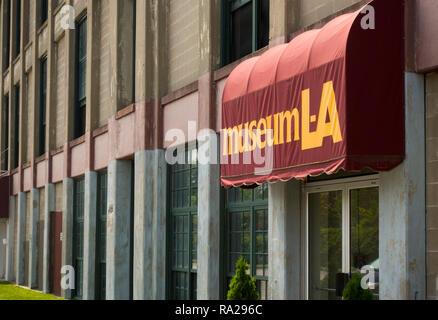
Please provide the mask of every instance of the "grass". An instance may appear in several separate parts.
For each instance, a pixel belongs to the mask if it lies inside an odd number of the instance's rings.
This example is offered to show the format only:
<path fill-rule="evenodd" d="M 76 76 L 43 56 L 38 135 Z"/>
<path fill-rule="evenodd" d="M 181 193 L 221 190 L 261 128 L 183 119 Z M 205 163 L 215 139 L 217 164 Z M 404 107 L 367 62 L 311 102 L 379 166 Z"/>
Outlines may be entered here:
<path fill-rule="evenodd" d="M 53 295 L 47 294 L 19 287 L 7 282 L 0 282 L 0 300 L 64 300 Z"/>

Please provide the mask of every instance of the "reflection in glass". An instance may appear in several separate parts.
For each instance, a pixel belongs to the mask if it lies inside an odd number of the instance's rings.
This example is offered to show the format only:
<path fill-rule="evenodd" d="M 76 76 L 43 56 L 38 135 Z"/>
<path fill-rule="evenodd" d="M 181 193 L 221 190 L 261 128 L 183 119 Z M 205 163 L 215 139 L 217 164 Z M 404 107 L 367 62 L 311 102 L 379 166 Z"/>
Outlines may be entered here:
<path fill-rule="evenodd" d="M 328 300 L 337 299 L 336 294 L 336 274 L 342 272 L 342 191 L 309 194 L 309 222 L 310 268 L 309 273 L 310 279 L 310 298 L 318 300 Z"/>
<path fill-rule="evenodd" d="M 350 258 L 351 268 L 351 272 L 359 272 L 363 266 L 372 266 L 375 270 L 375 288 L 374 293 L 378 295 L 378 288 L 379 248 L 379 189 L 377 188 L 358 189 L 350 191 L 350 240 L 351 254 Z"/>

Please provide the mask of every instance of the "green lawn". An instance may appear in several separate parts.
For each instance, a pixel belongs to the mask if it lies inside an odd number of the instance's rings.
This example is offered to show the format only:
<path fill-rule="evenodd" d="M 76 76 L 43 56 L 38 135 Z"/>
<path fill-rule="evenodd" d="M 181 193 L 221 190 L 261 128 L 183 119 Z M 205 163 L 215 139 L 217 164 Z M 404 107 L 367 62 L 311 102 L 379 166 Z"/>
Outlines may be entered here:
<path fill-rule="evenodd" d="M 0 300 L 64 300 L 53 295 L 46 294 L 39 292 L 31 290 L 18 287 L 7 282 L 0 282 Z"/>

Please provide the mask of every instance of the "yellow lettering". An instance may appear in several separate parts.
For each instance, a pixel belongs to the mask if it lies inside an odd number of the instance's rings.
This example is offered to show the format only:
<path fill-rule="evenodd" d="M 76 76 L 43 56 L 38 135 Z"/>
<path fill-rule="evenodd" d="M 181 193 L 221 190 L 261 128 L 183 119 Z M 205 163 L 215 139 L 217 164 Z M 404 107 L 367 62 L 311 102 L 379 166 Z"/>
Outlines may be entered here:
<path fill-rule="evenodd" d="M 324 84 L 323 89 L 319 113 L 318 119 L 317 130 L 314 132 L 310 132 L 310 93 L 308 88 L 302 92 L 302 150 L 305 150 L 322 147 L 324 138 L 331 136 L 335 144 L 343 140 L 340 128 L 339 118 L 334 90 L 332 81 L 331 81 Z M 327 113 L 329 116 L 330 121 L 326 123 Z"/>

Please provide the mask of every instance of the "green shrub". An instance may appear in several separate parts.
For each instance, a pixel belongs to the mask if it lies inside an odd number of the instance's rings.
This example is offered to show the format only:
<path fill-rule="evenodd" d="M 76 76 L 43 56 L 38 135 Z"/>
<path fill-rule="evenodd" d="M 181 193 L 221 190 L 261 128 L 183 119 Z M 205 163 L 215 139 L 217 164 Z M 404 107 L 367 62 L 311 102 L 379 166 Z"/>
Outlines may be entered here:
<path fill-rule="evenodd" d="M 246 273 L 249 268 L 249 266 L 242 257 L 236 262 L 236 270 L 235 274 L 232 279 L 230 284 L 230 288 L 227 295 L 227 300 L 260 300 L 259 294 L 256 288 L 256 279 Z"/>
<path fill-rule="evenodd" d="M 375 299 L 370 289 L 368 289 L 364 290 L 361 286 L 361 275 L 357 273 L 355 273 L 350 280 L 346 285 L 343 292 L 343 300 L 371 300 Z"/>

